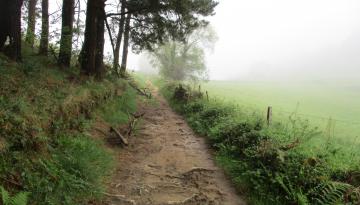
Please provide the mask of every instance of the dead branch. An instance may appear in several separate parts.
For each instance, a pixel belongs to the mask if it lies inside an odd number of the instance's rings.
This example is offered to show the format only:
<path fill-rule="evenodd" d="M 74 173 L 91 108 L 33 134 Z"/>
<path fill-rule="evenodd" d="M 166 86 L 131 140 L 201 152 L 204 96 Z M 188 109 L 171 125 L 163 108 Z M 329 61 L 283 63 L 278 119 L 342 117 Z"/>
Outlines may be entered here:
<path fill-rule="evenodd" d="M 151 92 L 149 92 L 147 88 L 139 89 L 141 88 L 139 88 L 134 84 L 130 82 L 129 85 L 137 91 L 138 93 L 139 94 L 148 98 L 149 99 L 153 98 L 152 97 Z"/>
<path fill-rule="evenodd" d="M 111 127 L 111 131 L 113 131 L 118 137 L 121 141 L 121 143 L 127 146 L 128 144 L 128 140 L 122 135 L 120 135 L 122 134 L 113 127 Z"/>

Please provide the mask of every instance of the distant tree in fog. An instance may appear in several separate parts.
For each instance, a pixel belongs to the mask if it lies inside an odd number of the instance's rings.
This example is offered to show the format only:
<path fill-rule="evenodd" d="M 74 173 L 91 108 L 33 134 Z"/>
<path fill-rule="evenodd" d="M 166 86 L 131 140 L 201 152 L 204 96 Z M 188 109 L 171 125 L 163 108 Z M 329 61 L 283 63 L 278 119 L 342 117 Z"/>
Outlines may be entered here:
<path fill-rule="evenodd" d="M 164 77 L 175 81 L 192 80 L 206 79 L 208 78 L 206 65 L 205 60 L 205 50 L 208 49 L 213 50 L 214 45 L 218 38 L 214 30 L 210 26 L 206 26 L 198 29 L 186 37 L 185 41 L 171 41 L 164 44 L 155 49 L 151 54 L 154 66 L 158 68 L 160 74 Z"/>

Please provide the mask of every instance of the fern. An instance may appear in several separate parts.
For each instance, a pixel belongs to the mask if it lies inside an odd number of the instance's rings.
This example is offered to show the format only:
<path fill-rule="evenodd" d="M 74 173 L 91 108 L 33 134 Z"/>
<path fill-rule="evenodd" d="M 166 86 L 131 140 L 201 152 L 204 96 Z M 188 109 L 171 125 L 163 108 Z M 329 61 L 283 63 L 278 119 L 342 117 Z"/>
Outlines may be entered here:
<path fill-rule="evenodd" d="M 27 205 L 28 199 L 28 197 L 29 193 L 27 192 L 19 192 L 19 193 L 12 197 L 11 201 L 11 205 Z"/>
<path fill-rule="evenodd" d="M 29 193 L 27 192 L 20 192 L 18 193 L 14 196 L 10 197 L 10 196 L 9 192 L 5 190 L 1 185 L 0 187 L 2 203 L 4 205 L 27 205 L 28 201 L 28 197 Z"/>
<path fill-rule="evenodd" d="M 313 200 L 315 204 L 324 205 L 333 205 L 338 204 L 344 202 L 346 194 L 354 187 L 351 185 L 346 183 L 338 182 L 328 182 L 321 184 L 310 191 L 310 194 L 315 196 Z"/>
<path fill-rule="evenodd" d="M 352 189 L 350 189 L 347 193 L 347 197 L 346 195 L 347 201 L 349 201 L 353 202 L 353 204 L 360 204 L 360 187 L 352 187 Z"/>
<path fill-rule="evenodd" d="M 10 196 L 8 192 L 1 186 L 0 187 L 1 195 L 2 199 L 2 203 L 5 205 L 9 204 L 10 200 Z"/>
<path fill-rule="evenodd" d="M 291 200 L 295 202 L 300 205 L 306 205 L 310 204 L 306 195 L 303 194 L 301 190 L 295 189 L 293 187 L 291 184 L 291 183 L 287 176 L 279 175 L 281 174 L 276 174 L 276 175 L 275 179 L 286 192 L 290 200 Z M 287 182 L 287 185 L 284 183 Z M 286 181 L 283 180 L 285 179 Z"/>

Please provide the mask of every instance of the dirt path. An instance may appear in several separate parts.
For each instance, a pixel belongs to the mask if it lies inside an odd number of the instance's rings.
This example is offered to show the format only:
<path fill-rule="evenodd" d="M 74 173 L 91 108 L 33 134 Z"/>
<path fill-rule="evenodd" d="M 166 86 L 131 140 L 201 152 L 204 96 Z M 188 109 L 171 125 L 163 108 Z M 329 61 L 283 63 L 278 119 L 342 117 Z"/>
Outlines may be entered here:
<path fill-rule="evenodd" d="M 215 166 L 210 153 L 204 140 L 193 133 L 182 117 L 173 112 L 163 97 L 154 92 L 154 97 L 159 101 L 158 106 L 145 105 L 142 109 L 145 114 L 138 136 L 130 138 L 130 145 L 120 152 L 118 157 L 119 165 L 114 178 L 111 182 L 108 200 L 108 205 L 203 205 L 240 205 L 245 204 L 241 198 L 237 195 L 220 169 Z"/>

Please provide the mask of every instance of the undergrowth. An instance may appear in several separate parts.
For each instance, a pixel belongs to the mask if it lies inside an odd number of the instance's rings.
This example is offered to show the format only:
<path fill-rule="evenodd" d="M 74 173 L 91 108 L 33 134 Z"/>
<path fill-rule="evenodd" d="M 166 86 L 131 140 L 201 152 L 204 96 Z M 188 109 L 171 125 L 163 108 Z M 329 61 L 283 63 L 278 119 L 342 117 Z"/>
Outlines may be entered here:
<path fill-rule="evenodd" d="M 255 110 L 244 109 L 235 105 L 225 104 L 217 100 L 205 100 L 198 94 L 194 94 L 192 90 L 185 86 L 180 87 L 173 83 L 163 83 L 161 91 L 176 111 L 185 116 L 190 126 L 198 133 L 208 138 L 208 142 L 216 151 L 216 157 L 218 162 L 229 174 L 240 192 L 248 195 L 251 204 L 297 204 L 301 205 L 312 204 L 344 204 L 351 205 L 360 204 L 360 172 L 359 161 L 346 167 L 333 166 L 332 160 L 342 151 L 336 150 L 336 146 L 325 142 L 322 150 L 309 151 L 310 142 L 320 134 L 318 130 L 310 125 L 308 121 L 291 116 L 287 122 L 275 122 L 268 127 L 262 115 Z"/>
<path fill-rule="evenodd" d="M 94 120 L 95 115 L 101 115 L 111 123 L 117 124 L 127 122 L 124 114 L 129 110 L 133 112 L 135 107 L 133 90 L 128 89 L 127 82 L 115 78 L 109 77 L 100 82 L 92 79 L 81 79 L 73 68 L 65 71 L 58 68 L 52 59 L 35 55 L 29 50 L 24 49 L 24 62 L 17 64 L 0 54 L 0 183 L 2 195 L 2 204 L 27 204 L 11 202 L 12 197 L 23 196 L 26 192 L 26 203 L 31 204 L 62 204 L 71 205 L 86 204 L 90 201 L 99 199 L 103 192 L 103 182 L 112 173 L 113 159 L 101 141 L 90 137 L 88 133 Z"/>

